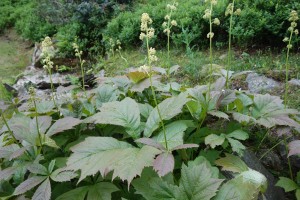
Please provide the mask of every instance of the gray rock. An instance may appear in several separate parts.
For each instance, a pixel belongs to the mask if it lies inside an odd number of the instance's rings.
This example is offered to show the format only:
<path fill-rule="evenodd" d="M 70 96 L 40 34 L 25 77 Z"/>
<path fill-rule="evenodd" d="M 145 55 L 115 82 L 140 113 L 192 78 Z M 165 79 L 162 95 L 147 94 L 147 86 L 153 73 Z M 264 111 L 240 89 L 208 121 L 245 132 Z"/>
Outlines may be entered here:
<path fill-rule="evenodd" d="M 280 83 L 274 80 L 263 75 L 259 75 L 256 73 L 252 73 L 248 74 L 248 75 L 246 79 L 247 84 L 248 82 L 248 88 L 250 92 L 255 93 L 259 93 L 259 92 L 272 90 L 277 88 L 280 87 Z"/>
<path fill-rule="evenodd" d="M 291 79 L 288 83 L 291 85 L 298 86 L 300 86 L 300 79 Z"/>
<path fill-rule="evenodd" d="M 242 158 L 244 161 L 250 168 L 260 172 L 261 173 L 267 178 L 268 182 L 268 186 L 267 190 L 264 194 L 267 200 L 283 200 L 285 199 L 284 194 L 284 192 L 282 188 L 275 186 L 275 185 L 277 181 L 273 175 L 261 164 L 260 160 L 256 157 L 254 153 L 249 150 L 246 150 Z"/>

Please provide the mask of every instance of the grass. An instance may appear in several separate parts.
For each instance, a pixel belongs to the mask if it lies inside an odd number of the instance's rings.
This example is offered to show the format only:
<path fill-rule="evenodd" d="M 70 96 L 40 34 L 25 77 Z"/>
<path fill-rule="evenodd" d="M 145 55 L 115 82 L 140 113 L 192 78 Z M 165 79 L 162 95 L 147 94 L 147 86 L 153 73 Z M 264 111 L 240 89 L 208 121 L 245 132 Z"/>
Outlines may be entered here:
<path fill-rule="evenodd" d="M 15 80 L 15 77 L 19 74 L 30 64 L 32 52 L 32 48 L 30 47 L 30 43 L 23 40 L 17 34 L 14 30 L 7 30 L 4 34 L 0 36 L 0 79 L 1 81 L 6 83 L 13 84 Z"/>
<path fill-rule="evenodd" d="M 248 54 L 247 51 L 233 50 L 234 58 L 232 62 L 231 70 L 236 71 L 254 70 L 261 73 L 270 74 L 274 70 L 284 70 L 285 57 L 285 53 L 274 53 L 270 50 L 262 51 L 252 51 Z M 209 51 L 195 51 L 186 55 L 185 50 L 171 50 L 171 65 L 179 64 L 182 68 L 179 74 L 181 80 L 188 84 L 203 83 L 207 82 L 207 70 L 202 66 L 209 64 Z M 118 54 L 105 60 L 101 59 L 96 67 L 105 69 L 107 76 L 120 75 L 129 67 L 138 67 L 144 65 L 146 62 L 143 50 L 137 50 L 131 49 L 122 52 L 123 57 L 127 59 L 128 63 L 126 64 L 122 58 Z M 299 54 L 295 53 L 290 56 L 291 70 L 293 71 L 292 76 L 294 78 L 299 78 L 300 74 L 300 58 Z M 214 50 L 213 63 L 223 66 L 225 68 L 227 61 L 227 50 Z M 166 68 L 168 62 L 166 50 L 158 50 L 157 55 L 159 59 L 157 66 Z"/>

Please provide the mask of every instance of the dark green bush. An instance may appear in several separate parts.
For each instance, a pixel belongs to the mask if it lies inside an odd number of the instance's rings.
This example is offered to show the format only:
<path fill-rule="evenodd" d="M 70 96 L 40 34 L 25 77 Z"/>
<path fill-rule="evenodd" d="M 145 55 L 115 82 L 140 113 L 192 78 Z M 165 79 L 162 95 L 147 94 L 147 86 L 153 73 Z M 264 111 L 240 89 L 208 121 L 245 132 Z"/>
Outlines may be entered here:
<path fill-rule="evenodd" d="M 233 32 L 234 42 L 244 46 L 262 45 L 279 46 L 285 45 L 282 40 L 286 34 L 289 23 L 287 19 L 291 9 L 300 10 L 300 3 L 296 0 L 284 1 L 246 0 L 244 1 L 237 1 L 236 8 L 241 8 L 243 13 L 239 16 L 234 16 L 234 21 Z M 153 20 L 153 27 L 156 31 L 156 46 L 164 45 L 166 40 L 166 36 L 161 25 L 167 12 L 166 7 L 167 2 L 155 0 L 151 0 L 146 3 L 136 4 L 132 10 L 121 13 L 115 18 L 108 23 L 105 31 L 106 35 L 115 39 L 119 39 L 124 44 L 128 46 L 140 45 L 141 41 L 139 40 L 140 28 L 140 20 L 141 14 L 145 12 L 149 14 Z M 205 10 L 208 6 L 203 1 L 195 0 L 180 0 L 174 19 L 178 21 L 178 27 L 173 28 L 172 33 L 172 43 L 178 46 L 186 46 L 187 42 L 191 47 L 205 47 L 208 42 L 205 35 L 209 32 L 208 22 L 202 18 Z M 225 10 L 230 0 L 218 1 L 218 5 L 214 10 L 213 17 L 218 17 L 222 24 L 218 27 L 214 26 L 213 31 L 215 34 L 214 40 L 222 43 L 226 43 L 228 39 L 229 16 L 225 17 Z"/>

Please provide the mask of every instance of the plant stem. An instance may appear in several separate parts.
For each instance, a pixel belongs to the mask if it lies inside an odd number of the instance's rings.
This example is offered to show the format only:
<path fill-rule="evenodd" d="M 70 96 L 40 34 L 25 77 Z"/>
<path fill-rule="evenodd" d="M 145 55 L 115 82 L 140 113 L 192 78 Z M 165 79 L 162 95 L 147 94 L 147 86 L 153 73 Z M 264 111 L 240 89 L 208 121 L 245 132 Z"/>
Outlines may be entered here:
<path fill-rule="evenodd" d="M 288 163 L 289 169 L 290 177 L 293 181 L 293 176 L 290 160 L 291 159 L 287 156 Z M 284 137 L 284 142 L 286 150 L 287 155 L 288 155 L 288 147 L 286 139 L 286 137 Z"/>
<path fill-rule="evenodd" d="M 287 101 L 288 93 L 288 87 L 289 89 L 288 84 L 289 68 L 289 54 L 290 50 L 289 46 L 291 45 L 292 35 L 293 37 L 293 31 L 291 31 L 289 40 L 287 53 L 286 56 L 286 73 L 285 88 L 284 103 L 286 109 L 287 105 Z"/>
<path fill-rule="evenodd" d="M 261 141 L 260 142 L 257 148 L 257 151 L 259 149 L 263 142 L 266 138 L 268 136 L 269 130 L 265 133 L 265 134 Z"/>
<path fill-rule="evenodd" d="M 211 6 L 210 10 L 211 14 L 209 19 L 210 29 L 209 37 L 210 41 L 210 62 L 209 75 L 209 79 L 208 94 L 208 101 L 210 98 L 211 87 L 212 81 L 212 15 L 213 5 L 211 2 Z"/>
<path fill-rule="evenodd" d="M 232 29 L 233 15 L 235 0 L 233 0 L 232 5 L 232 7 L 230 19 L 229 35 L 228 53 L 228 61 L 226 69 L 227 72 L 226 77 L 226 89 L 230 88 L 229 87 L 229 71 L 231 67 L 231 45 L 232 33 Z"/>
<path fill-rule="evenodd" d="M 56 98 L 57 99 L 56 93 L 54 91 L 54 87 L 52 77 L 52 72 L 50 68 L 48 71 L 50 80 L 52 95 L 52 99 L 55 107 L 58 109 L 55 99 Z"/>
<path fill-rule="evenodd" d="M 263 158 L 271 151 L 281 143 L 284 141 L 282 140 L 280 141 L 269 149 L 269 150 L 264 153 L 259 159 L 260 160 Z M 288 136 L 290 137 L 285 138 L 286 140 L 292 137 L 293 136 Z"/>
<path fill-rule="evenodd" d="M 80 63 L 82 78 L 82 88 L 84 92 L 86 98 L 87 98 L 87 94 L 85 89 L 85 85 L 84 70 L 83 66 L 84 62 L 82 60 L 80 55 L 78 56 L 79 58 Z"/>
<path fill-rule="evenodd" d="M 36 103 L 34 98 L 32 98 L 32 100 L 34 104 L 35 109 L 35 113 L 36 117 L 35 118 L 36 122 L 36 126 L 38 135 L 38 138 L 40 143 L 40 147 L 38 151 L 38 153 L 41 153 L 42 147 L 42 143 L 43 143 L 40 132 L 38 120 L 38 116 Z"/>
<path fill-rule="evenodd" d="M 4 116 L 4 113 L 1 114 L 3 115 L 1 115 L 5 125 L 7 128 L 10 135 L 16 144 L 21 148 L 23 148 L 22 144 L 17 140 L 13 134 L 13 133 L 8 124 L 7 121 Z M 26 148 L 25 152 L 27 157 L 30 158 L 30 155 L 28 151 L 27 150 Z"/>
<path fill-rule="evenodd" d="M 147 38 L 146 36 L 147 52 L 148 64 L 150 68 L 149 77 L 150 82 L 150 86 L 154 100 L 160 120 L 161 125 L 163 129 L 164 137 L 166 148 L 168 150 L 169 150 L 168 148 L 168 144 L 166 134 L 164 123 L 161 115 L 160 110 L 158 106 L 157 100 L 155 92 L 153 85 L 152 76 L 152 67 L 150 59 L 149 46 L 148 36 Z M 149 30 L 146 30 L 146 34 L 148 31 Z"/>

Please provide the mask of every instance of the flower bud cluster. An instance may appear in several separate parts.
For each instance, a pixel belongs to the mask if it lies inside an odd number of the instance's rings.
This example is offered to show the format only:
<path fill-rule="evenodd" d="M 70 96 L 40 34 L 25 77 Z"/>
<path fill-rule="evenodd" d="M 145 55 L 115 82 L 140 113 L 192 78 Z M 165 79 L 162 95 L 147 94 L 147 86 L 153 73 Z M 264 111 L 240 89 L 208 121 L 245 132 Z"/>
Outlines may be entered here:
<path fill-rule="evenodd" d="M 291 36 L 290 38 L 286 37 L 283 40 L 283 42 L 288 42 L 287 48 L 290 49 L 292 48 L 292 44 L 290 44 L 290 40 L 292 36 L 293 32 L 296 36 L 297 35 L 299 34 L 299 30 L 297 28 L 296 30 L 297 24 L 298 19 L 299 21 L 298 13 L 294 10 L 292 10 L 289 17 L 289 21 L 291 22 L 290 27 L 288 29 L 289 32 L 291 32 Z"/>
<path fill-rule="evenodd" d="M 225 16 L 232 15 L 234 14 L 235 15 L 239 16 L 241 13 L 241 9 L 239 8 L 235 10 L 237 11 L 234 11 L 234 4 L 233 3 L 229 3 L 227 7 L 225 12 Z"/>
<path fill-rule="evenodd" d="M 150 47 L 149 52 L 149 58 L 151 63 L 154 62 L 158 61 L 158 59 L 156 55 L 155 56 L 156 52 L 155 48 Z"/>
<path fill-rule="evenodd" d="M 143 13 L 141 19 L 141 32 L 139 38 L 140 40 L 144 40 L 144 38 L 146 38 L 150 39 L 154 37 L 154 32 L 155 32 L 154 28 L 150 27 L 147 26 L 151 24 L 152 24 L 153 21 L 152 20 L 147 13 Z"/>
<path fill-rule="evenodd" d="M 81 51 L 79 51 L 79 47 L 77 43 L 74 42 L 72 45 L 75 52 L 75 56 L 78 57 L 82 57 L 80 56 L 84 53 Z"/>
<path fill-rule="evenodd" d="M 169 13 L 163 18 L 167 21 L 163 22 L 162 26 L 164 29 L 163 33 L 167 33 L 168 36 L 170 33 L 170 31 L 173 26 L 177 26 L 178 25 L 176 20 L 171 20 L 171 17 L 174 11 L 176 11 L 178 4 L 177 2 L 173 2 L 173 4 L 167 4 L 167 9 L 170 10 Z"/>
<path fill-rule="evenodd" d="M 42 51 L 41 56 L 43 59 L 42 58 L 42 63 L 44 64 L 43 68 L 48 70 L 53 68 L 53 64 L 54 64 L 51 60 L 51 58 L 53 58 L 55 54 L 55 51 L 51 38 L 47 36 L 42 42 L 41 47 L 42 47 L 41 49 Z"/>
<path fill-rule="evenodd" d="M 209 2 L 213 5 L 217 5 L 217 0 L 205 0 L 205 2 Z"/>

